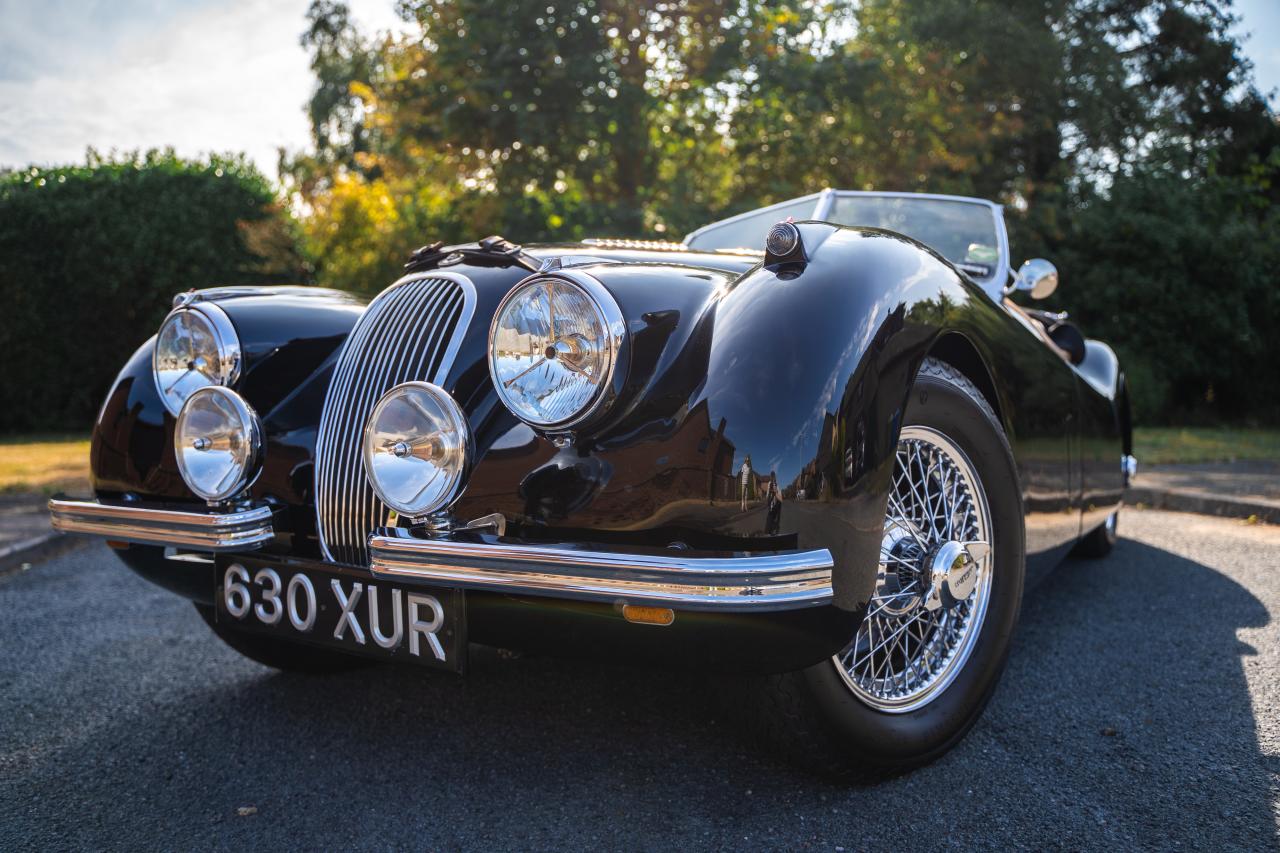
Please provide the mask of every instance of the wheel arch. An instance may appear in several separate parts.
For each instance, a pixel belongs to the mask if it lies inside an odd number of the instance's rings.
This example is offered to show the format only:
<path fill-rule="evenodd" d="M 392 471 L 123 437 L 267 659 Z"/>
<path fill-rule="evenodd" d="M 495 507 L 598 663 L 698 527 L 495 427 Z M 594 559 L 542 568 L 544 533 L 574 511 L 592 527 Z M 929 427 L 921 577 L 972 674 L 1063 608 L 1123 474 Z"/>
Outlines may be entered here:
<path fill-rule="evenodd" d="M 941 333 L 928 350 L 927 356 L 945 362 L 959 371 L 979 390 L 991 408 L 1000 424 L 1008 434 L 1009 426 L 988 364 L 972 341 L 962 331 L 948 330 Z"/>

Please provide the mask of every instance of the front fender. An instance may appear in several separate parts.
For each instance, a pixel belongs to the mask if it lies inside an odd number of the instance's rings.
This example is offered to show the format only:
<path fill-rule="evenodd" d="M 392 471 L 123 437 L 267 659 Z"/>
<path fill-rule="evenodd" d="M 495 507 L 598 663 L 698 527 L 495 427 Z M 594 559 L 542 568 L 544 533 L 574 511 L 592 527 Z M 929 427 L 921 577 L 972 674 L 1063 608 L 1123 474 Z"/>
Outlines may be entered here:
<path fill-rule="evenodd" d="M 363 302 L 347 294 L 315 288 L 262 289 L 242 288 L 221 295 L 219 290 L 205 291 L 200 297 L 214 299 L 229 316 L 240 341 L 244 362 L 237 389 L 261 417 L 270 450 L 255 491 L 270 494 L 286 503 L 305 504 L 310 492 L 310 461 L 322 402 L 333 357 L 363 310 Z M 175 419 L 165 408 L 155 385 L 151 362 L 155 341 L 154 336 L 139 347 L 119 373 L 99 412 L 91 446 L 91 482 L 95 493 L 106 498 L 128 493 L 171 501 L 200 503 L 181 480 L 171 443 Z"/>
<path fill-rule="evenodd" d="M 664 342 L 645 370 L 633 402 L 560 449 L 509 417 L 495 426 L 456 510 L 462 519 L 499 511 L 527 537 L 728 552 L 828 548 L 835 559 L 835 604 L 850 614 L 863 610 L 874 589 L 888 488 L 905 405 L 916 372 L 938 337 L 953 331 L 978 341 L 1009 338 L 1008 319 L 985 294 L 929 249 L 896 233 L 807 222 L 799 226 L 807 255 L 802 263 L 758 265 L 736 279 L 708 280 L 702 294 L 669 317 L 631 311 L 637 292 L 668 294 L 684 279 L 656 267 L 645 276 L 618 266 L 586 267 L 614 292 L 636 328 Z"/>
<path fill-rule="evenodd" d="M 718 306 L 705 388 L 693 406 L 706 406 L 714 423 L 723 422 L 734 447 L 733 471 L 741 490 L 741 467 L 749 461 L 747 496 L 774 481 L 782 492 L 781 519 L 773 536 L 793 536 L 798 548 L 827 547 L 834 555 L 836 605 L 851 610 L 864 608 L 874 589 L 888 490 L 907 398 L 916 372 L 936 338 L 948 329 L 972 332 L 992 306 L 983 293 L 927 248 L 896 233 L 812 223 L 799 226 L 807 261 L 761 267 L 744 276 Z M 743 534 L 759 526 L 748 512 L 727 522 Z"/>

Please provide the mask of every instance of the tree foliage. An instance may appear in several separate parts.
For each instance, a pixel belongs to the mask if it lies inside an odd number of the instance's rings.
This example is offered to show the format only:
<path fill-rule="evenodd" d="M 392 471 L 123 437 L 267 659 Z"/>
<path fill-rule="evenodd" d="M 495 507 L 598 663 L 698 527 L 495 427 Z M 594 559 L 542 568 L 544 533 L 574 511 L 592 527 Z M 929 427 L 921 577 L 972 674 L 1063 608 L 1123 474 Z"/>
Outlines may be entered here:
<path fill-rule="evenodd" d="M 1279 148 L 1267 164 L 1260 164 L 1249 177 L 1236 179 L 1215 175 L 1189 182 L 1164 172 L 1144 170 L 1119 177 L 1105 196 L 1093 193 L 1079 201 L 1067 229 L 1050 253 L 1072 276 L 1059 300 L 1088 331 L 1104 330 L 1131 377 L 1137 414 L 1149 423 L 1169 413 L 1275 418 L 1280 385 L 1280 339 L 1273 331 L 1280 316 L 1280 299 L 1275 272 L 1280 266 L 1280 209 L 1266 201 L 1280 168 Z"/>
<path fill-rule="evenodd" d="M 154 334 L 176 292 L 229 283 L 297 282 L 307 274 L 297 250 L 294 222 L 282 208 L 269 181 L 241 159 L 214 157 L 199 161 L 181 160 L 169 152 L 101 158 L 91 151 L 85 165 L 51 169 L 31 168 L 0 177 L 0 300 L 6 315 L 0 326 L 0 348 L 7 356 L 0 392 L 0 430 L 87 430 L 114 376 L 139 343 Z"/>
<path fill-rule="evenodd" d="M 1226 296 L 1203 279 L 1220 262 L 1242 281 L 1262 280 L 1275 253 L 1277 123 L 1230 34 L 1230 0 L 688 0 L 517 0 L 497 7 L 479 0 L 399 0 L 409 35 L 366 37 L 355 30 L 340 2 L 315 0 L 304 42 L 311 50 L 318 84 L 310 106 L 315 151 L 286 162 L 286 184 L 305 211 L 305 240 L 326 282 L 368 291 L 382 288 L 408 250 L 432 239 L 469 240 L 497 232 L 521 241 L 615 235 L 675 238 L 714 218 L 830 186 L 975 194 L 1006 203 L 1019 257 L 1042 254 L 1058 260 L 1066 282 L 1060 302 L 1087 322 L 1087 332 L 1117 340 L 1138 369 L 1152 374 L 1143 403 L 1146 414 L 1213 412 L 1233 416 L 1260 412 L 1257 396 L 1213 377 L 1216 333 L 1233 335 L 1233 358 L 1257 357 L 1277 316 L 1273 303 L 1252 289 Z M 1160 295 L 1176 293 L 1201 313 L 1221 308 L 1225 332 L 1182 334 L 1180 355 L 1165 359 L 1160 347 L 1184 320 Z M 1141 297 L 1150 326 L 1118 309 Z"/>

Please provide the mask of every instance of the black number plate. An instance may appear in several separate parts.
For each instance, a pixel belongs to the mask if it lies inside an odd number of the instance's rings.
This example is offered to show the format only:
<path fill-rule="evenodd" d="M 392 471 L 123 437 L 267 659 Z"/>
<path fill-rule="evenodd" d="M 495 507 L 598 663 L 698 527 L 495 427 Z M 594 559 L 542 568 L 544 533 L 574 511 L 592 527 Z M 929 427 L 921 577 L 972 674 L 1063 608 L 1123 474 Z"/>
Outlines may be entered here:
<path fill-rule="evenodd" d="M 404 587 L 371 578 L 367 572 L 314 561 L 227 555 L 217 557 L 215 601 L 218 621 L 249 631 L 341 649 L 350 652 L 461 672 L 465 659 L 466 646 L 464 598 L 461 590 L 414 586 Z"/>

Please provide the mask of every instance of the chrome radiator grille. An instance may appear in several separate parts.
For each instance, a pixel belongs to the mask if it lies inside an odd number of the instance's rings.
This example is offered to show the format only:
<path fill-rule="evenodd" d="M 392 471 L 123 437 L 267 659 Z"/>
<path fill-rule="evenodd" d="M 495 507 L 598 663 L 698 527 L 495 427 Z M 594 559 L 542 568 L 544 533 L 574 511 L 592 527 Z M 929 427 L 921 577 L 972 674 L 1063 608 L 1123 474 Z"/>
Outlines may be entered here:
<path fill-rule="evenodd" d="M 435 272 L 406 276 L 375 298 L 352 330 L 340 354 L 326 396 L 317 439 L 315 470 L 315 494 L 318 534 L 326 558 L 341 563 L 368 565 L 366 538 L 374 528 L 385 525 L 389 511 L 372 490 L 361 462 L 361 440 L 365 423 L 374 405 L 387 390 L 404 381 L 423 380 L 440 384 L 446 376 L 474 310 L 475 290 L 469 279 L 459 275 Z"/>

